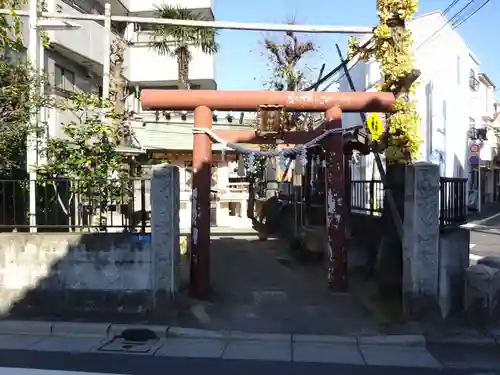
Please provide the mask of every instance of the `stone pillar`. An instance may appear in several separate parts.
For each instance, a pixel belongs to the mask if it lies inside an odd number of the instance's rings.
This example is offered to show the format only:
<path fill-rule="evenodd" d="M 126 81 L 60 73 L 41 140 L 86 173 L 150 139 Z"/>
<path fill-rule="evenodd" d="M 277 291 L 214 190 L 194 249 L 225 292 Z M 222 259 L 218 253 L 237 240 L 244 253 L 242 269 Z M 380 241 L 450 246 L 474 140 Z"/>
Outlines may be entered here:
<path fill-rule="evenodd" d="M 439 166 L 424 162 L 406 166 L 405 181 L 404 224 L 403 255 L 403 307 L 406 312 L 415 317 L 432 314 L 439 314 L 439 305 L 438 301 L 439 289 L 439 191 L 440 175 Z"/>
<path fill-rule="evenodd" d="M 276 158 L 269 158 L 267 162 L 265 172 L 266 170 L 266 198 L 269 199 L 274 197 L 277 195 L 279 188 L 279 183 L 277 182 L 278 172 L 277 162 Z"/>
<path fill-rule="evenodd" d="M 152 286 L 156 307 L 162 301 L 172 297 L 178 291 L 179 285 L 180 236 L 179 223 L 180 194 L 179 183 L 179 171 L 178 167 L 169 165 L 157 165 L 152 167 L 151 180 L 151 192 L 150 196 L 151 204 L 151 242 L 153 275 Z"/>

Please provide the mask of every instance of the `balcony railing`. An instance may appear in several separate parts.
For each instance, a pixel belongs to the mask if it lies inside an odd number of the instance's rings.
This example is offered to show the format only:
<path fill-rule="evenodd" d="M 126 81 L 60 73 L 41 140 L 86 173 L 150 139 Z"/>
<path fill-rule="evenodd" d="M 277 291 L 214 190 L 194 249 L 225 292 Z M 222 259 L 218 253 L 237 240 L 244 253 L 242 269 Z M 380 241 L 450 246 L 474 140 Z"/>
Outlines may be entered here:
<path fill-rule="evenodd" d="M 64 54 L 68 51 L 71 51 L 83 57 L 87 60 L 103 65 L 106 54 L 103 43 L 104 27 L 101 22 L 90 20 L 79 20 L 78 23 L 81 27 L 74 30 L 54 30 L 48 32 L 50 43 L 56 47 L 59 46 L 63 48 L 58 51 Z M 59 0 L 57 4 L 62 13 L 72 14 L 91 13 L 98 13 L 102 10 L 92 8 L 99 5 L 97 4 L 91 4 L 83 1 L 75 2 L 67 0 Z M 113 33 L 111 35 L 112 43 L 119 37 Z M 71 58 L 75 57 L 67 56 Z"/>
<path fill-rule="evenodd" d="M 471 91 L 476 92 L 478 91 L 480 82 L 479 81 L 478 79 L 473 76 L 472 76 L 470 77 L 469 78 L 469 86 L 471 90 Z"/>

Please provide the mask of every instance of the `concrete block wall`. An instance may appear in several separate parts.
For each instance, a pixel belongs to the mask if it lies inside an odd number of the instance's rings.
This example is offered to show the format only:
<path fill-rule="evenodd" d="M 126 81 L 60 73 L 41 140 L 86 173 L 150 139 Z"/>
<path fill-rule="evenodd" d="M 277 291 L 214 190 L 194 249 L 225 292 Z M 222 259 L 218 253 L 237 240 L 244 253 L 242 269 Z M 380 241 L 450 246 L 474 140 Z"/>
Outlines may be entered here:
<path fill-rule="evenodd" d="M 11 312 L 24 311 L 36 313 L 74 311 L 82 312 L 124 310 L 135 312 L 141 312 L 153 308 L 151 296 L 155 286 L 152 282 L 153 258 L 150 237 L 131 234 L 118 233 L 0 233 L 0 313 L 5 314 Z"/>

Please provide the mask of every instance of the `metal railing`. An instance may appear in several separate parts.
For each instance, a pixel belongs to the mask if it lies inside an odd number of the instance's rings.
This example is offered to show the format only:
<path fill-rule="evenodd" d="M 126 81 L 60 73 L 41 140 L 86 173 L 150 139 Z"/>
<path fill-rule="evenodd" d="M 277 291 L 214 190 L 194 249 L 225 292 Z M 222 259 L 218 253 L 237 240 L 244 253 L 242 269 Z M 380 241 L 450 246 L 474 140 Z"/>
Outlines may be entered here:
<path fill-rule="evenodd" d="M 108 180 L 100 186 L 93 185 L 89 186 L 85 182 L 73 181 L 65 179 L 36 180 L 36 195 L 37 207 L 36 216 L 37 230 L 41 232 L 66 232 L 70 231 L 83 232 L 149 232 L 151 211 L 150 206 L 150 179 L 133 179 L 116 181 Z M 0 184 L 0 231 L 5 232 L 20 231 L 29 231 L 29 180 L 1 179 Z"/>
<path fill-rule="evenodd" d="M 439 207 L 439 217 L 440 227 L 443 228 L 462 224 L 466 221 L 467 215 L 466 192 L 467 178 L 454 178 L 440 177 Z M 383 212 L 384 194 L 383 182 L 379 180 L 362 180 L 360 181 L 351 181 L 351 212 L 361 213 L 373 215 L 379 215 Z"/>
<path fill-rule="evenodd" d="M 462 224 L 466 222 L 467 214 L 467 201 L 466 197 L 467 183 L 467 178 L 452 178 L 440 177 L 440 200 L 439 204 L 440 210 L 440 227 L 443 228 Z"/>
<path fill-rule="evenodd" d="M 351 195 L 350 206 L 351 212 L 355 212 L 378 216 L 382 213 L 384 196 L 384 189 L 382 181 L 378 180 L 359 180 L 355 181 L 351 181 Z"/>

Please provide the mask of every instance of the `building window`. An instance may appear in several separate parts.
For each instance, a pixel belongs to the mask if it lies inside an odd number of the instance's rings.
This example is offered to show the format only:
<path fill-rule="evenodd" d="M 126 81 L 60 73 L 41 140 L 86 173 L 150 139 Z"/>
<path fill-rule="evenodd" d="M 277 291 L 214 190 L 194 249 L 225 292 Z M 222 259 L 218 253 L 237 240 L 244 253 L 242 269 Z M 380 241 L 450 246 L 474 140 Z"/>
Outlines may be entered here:
<path fill-rule="evenodd" d="M 460 85 L 461 83 L 461 57 L 459 56 L 457 56 L 457 84 Z"/>
<path fill-rule="evenodd" d="M 75 91 L 75 73 L 71 71 L 56 64 L 55 69 L 54 86 L 59 89 L 67 91 Z"/>
<path fill-rule="evenodd" d="M 471 90 L 475 92 L 478 91 L 479 85 L 479 81 L 476 77 L 476 74 L 474 70 L 472 69 L 471 68 L 469 75 L 469 85 Z"/>

